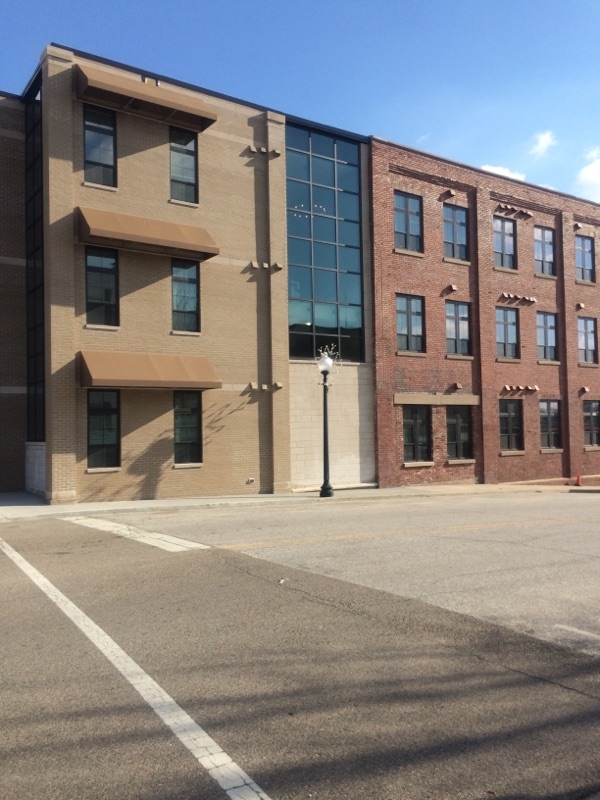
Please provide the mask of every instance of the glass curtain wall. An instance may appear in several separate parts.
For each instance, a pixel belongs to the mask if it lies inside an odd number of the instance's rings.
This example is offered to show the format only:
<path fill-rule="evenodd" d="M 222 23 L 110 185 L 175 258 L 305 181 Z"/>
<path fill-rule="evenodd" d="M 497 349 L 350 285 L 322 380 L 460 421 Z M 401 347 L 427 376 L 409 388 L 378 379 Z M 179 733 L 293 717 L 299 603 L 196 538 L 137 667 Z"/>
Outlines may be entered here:
<path fill-rule="evenodd" d="M 360 197 L 360 152 L 358 143 L 320 132 L 288 124 L 286 131 L 287 213 L 289 279 L 289 313 L 290 357 L 313 359 L 322 347 L 335 345 L 343 361 L 361 362 L 364 358 L 364 339 Z"/>

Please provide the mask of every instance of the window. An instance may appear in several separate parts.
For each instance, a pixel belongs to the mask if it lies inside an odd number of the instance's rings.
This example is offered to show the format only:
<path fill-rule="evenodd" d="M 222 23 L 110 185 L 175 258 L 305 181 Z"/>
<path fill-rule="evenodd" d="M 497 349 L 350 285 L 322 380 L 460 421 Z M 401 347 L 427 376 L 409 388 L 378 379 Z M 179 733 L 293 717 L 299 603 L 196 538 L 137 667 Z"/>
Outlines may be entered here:
<path fill-rule="evenodd" d="M 396 295 L 397 351 L 404 351 L 425 352 L 424 321 L 424 301 L 422 297 L 407 295 Z"/>
<path fill-rule="evenodd" d="M 446 301 L 445 307 L 446 311 L 446 331 L 447 353 L 454 354 L 469 355 L 471 351 L 470 346 L 469 307 L 468 303 L 463 303 L 451 301 Z"/>
<path fill-rule="evenodd" d="M 600 401 L 591 401 L 583 401 L 584 429 L 584 445 L 597 447 L 600 446 Z"/>
<path fill-rule="evenodd" d="M 394 244 L 395 248 L 419 252 L 423 252 L 422 217 L 422 198 L 414 195 L 396 191 L 394 195 Z"/>
<path fill-rule="evenodd" d="M 541 447 L 545 449 L 561 449 L 561 430 L 559 408 L 559 401 L 555 400 L 541 400 L 539 405 L 540 413 Z"/>
<path fill-rule="evenodd" d="M 499 400 L 499 407 L 500 435 L 500 449 L 503 451 L 521 451 L 524 449 L 523 440 L 523 430 L 522 401 L 518 400 Z"/>
<path fill-rule="evenodd" d="M 539 274 L 552 275 L 556 274 L 554 262 L 554 231 L 548 228 L 535 226 L 534 231 L 534 254 L 535 272 Z"/>
<path fill-rule="evenodd" d="M 463 459 L 472 459 L 473 455 L 472 439 L 471 410 L 470 406 L 446 406 L 447 435 L 447 449 L 448 459 L 454 460 Z"/>
<path fill-rule="evenodd" d="M 496 307 L 496 354 L 498 357 L 519 358 L 518 325 L 518 313 L 516 309 L 508 308 L 500 308 Z"/>
<path fill-rule="evenodd" d="M 358 142 L 287 124 L 286 135 L 289 348 L 291 357 L 312 359 L 322 347 L 335 345 L 343 360 L 359 362 L 364 359 L 364 342 L 360 170 L 360 151 Z"/>
<path fill-rule="evenodd" d="M 200 330 L 199 304 L 199 263 L 173 259 L 172 264 L 172 327 L 174 331 L 191 331 L 196 332 Z"/>
<path fill-rule="evenodd" d="M 431 407 L 423 405 L 408 405 L 403 407 L 404 462 L 431 461 Z"/>
<path fill-rule="evenodd" d="M 200 392 L 192 391 L 174 391 L 174 462 L 177 464 L 202 462 L 201 420 L 201 397 Z"/>
<path fill-rule="evenodd" d="M 517 268 L 515 253 L 515 221 L 499 217 L 494 217 L 493 223 L 494 237 L 494 260 L 495 266 L 503 267 L 513 269 Z"/>
<path fill-rule="evenodd" d="M 175 128 L 170 128 L 170 160 L 171 182 L 171 198 L 192 203 L 198 203 L 197 160 L 197 133 Z"/>
<path fill-rule="evenodd" d="M 88 468 L 108 468 L 120 466 L 119 425 L 119 393 L 115 391 L 88 390 Z"/>
<path fill-rule="evenodd" d="M 585 236 L 575 236 L 576 256 L 576 279 L 592 282 L 596 281 L 595 280 L 594 238 Z"/>
<path fill-rule="evenodd" d="M 448 204 L 444 204 L 443 212 L 444 224 L 444 253 L 446 257 L 464 260 L 469 259 L 468 244 L 468 209 Z"/>
<path fill-rule="evenodd" d="M 118 270 L 117 251 L 103 248 L 86 247 L 86 320 L 88 324 L 119 326 L 118 277 Z"/>
<path fill-rule="evenodd" d="M 115 114 L 111 111 L 91 106 L 84 106 L 84 177 L 85 181 L 107 186 L 115 187 L 117 183 L 116 166 L 116 150 L 115 143 L 116 133 Z"/>
<path fill-rule="evenodd" d="M 592 318 L 588 318 L 578 317 L 578 351 L 580 363 L 597 363 L 597 349 L 596 326 L 596 320 Z"/>
<path fill-rule="evenodd" d="M 557 314 L 545 312 L 537 312 L 536 318 L 537 324 L 537 355 L 539 360 L 548 360 L 553 361 L 558 360 L 558 354 L 556 340 Z"/>

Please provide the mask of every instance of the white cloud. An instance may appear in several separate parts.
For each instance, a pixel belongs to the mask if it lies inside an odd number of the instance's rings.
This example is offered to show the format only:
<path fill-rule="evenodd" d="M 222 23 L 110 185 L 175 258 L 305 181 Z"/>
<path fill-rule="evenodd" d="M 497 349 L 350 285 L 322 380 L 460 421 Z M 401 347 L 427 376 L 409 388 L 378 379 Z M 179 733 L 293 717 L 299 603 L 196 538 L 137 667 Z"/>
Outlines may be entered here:
<path fill-rule="evenodd" d="M 535 134 L 535 142 L 533 146 L 530 150 L 530 154 L 537 158 L 544 156 L 551 146 L 556 145 L 557 141 L 552 130 Z"/>
<path fill-rule="evenodd" d="M 482 165 L 481 169 L 493 173 L 518 180 L 525 181 L 525 174 L 513 171 L 508 168 L 500 166 Z"/>
<path fill-rule="evenodd" d="M 584 197 L 595 202 L 600 202 L 600 148 L 595 148 L 587 153 L 586 156 L 590 161 L 578 172 L 576 181 L 578 193 Z"/>

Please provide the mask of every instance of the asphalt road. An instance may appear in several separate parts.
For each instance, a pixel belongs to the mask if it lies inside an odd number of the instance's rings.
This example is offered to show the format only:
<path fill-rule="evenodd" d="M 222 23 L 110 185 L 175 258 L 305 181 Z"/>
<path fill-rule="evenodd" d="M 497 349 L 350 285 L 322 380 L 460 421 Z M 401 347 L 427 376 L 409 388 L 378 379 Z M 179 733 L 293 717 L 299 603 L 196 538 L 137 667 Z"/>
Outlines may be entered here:
<path fill-rule="evenodd" d="M 7 800 L 86 799 L 165 800 L 236 798 L 380 800 L 581 800 L 600 792 L 600 680 L 593 633 L 598 635 L 598 548 L 594 533 L 600 495 L 531 495 L 513 498 L 473 497 L 279 505 L 96 515 L 98 519 L 151 531 L 210 545 L 209 549 L 167 550 L 66 519 L 19 520 L 0 523 L 4 552 L 0 554 L 0 797 Z M 218 774 L 203 767 L 185 739 L 194 725 L 251 782 L 228 792 Z M 518 632 L 528 629 L 565 647 Z"/>

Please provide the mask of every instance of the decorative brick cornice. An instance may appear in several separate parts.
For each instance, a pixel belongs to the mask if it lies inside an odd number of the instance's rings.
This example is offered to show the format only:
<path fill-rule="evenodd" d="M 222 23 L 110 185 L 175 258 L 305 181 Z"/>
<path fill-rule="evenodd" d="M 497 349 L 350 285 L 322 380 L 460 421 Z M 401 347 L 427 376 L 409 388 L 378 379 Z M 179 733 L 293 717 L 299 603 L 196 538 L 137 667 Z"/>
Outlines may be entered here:
<path fill-rule="evenodd" d="M 522 209 L 526 209 L 549 214 L 557 215 L 562 213 L 563 209 L 546 205 L 541 203 L 493 191 L 490 191 L 490 199 L 513 207 L 515 211 Z"/>
<path fill-rule="evenodd" d="M 477 187 L 473 184 L 469 184 L 439 175 L 409 168 L 395 164 L 389 164 L 388 168 L 391 173 L 419 179 L 442 187 L 451 188 L 465 192 L 474 191 Z"/>

